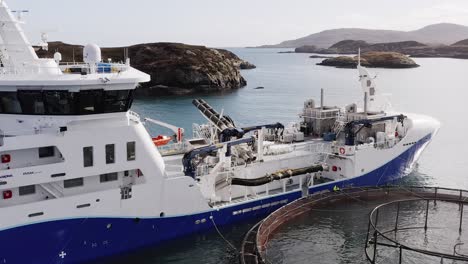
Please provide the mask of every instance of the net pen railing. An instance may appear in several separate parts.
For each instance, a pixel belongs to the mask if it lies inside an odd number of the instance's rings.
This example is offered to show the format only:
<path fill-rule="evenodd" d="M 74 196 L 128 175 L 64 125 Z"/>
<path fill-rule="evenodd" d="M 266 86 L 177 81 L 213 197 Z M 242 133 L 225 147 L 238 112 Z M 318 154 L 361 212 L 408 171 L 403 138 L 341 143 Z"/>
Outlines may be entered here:
<path fill-rule="evenodd" d="M 328 189 L 311 194 L 282 207 L 272 213 L 256 225 L 246 234 L 240 255 L 241 263 L 267 263 L 266 256 L 266 252 L 269 240 L 274 236 L 275 232 L 281 225 L 294 218 L 310 210 L 315 206 L 321 206 L 331 201 L 337 201 L 341 199 L 353 199 L 357 200 L 363 197 L 367 197 L 371 199 L 381 197 L 385 197 L 400 201 L 403 197 L 415 200 L 427 199 L 438 200 L 450 200 L 462 201 L 463 204 L 468 203 L 468 190 L 463 190 L 450 188 L 417 186 L 399 186 L 350 187 L 336 191 Z M 373 233 L 369 226 L 366 242 L 366 251 L 372 240 Z M 463 255 L 458 253 L 457 260 L 462 259 Z"/>
<path fill-rule="evenodd" d="M 435 228 L 449 236 L 449 230 L 458 230 L 458 240 L 464 231 L 463 226 L 463 221 L 464 209 L 468 202 L 467 191 L 447 188 L 429 188 L 434 192 L 419 193 L 419 197 L 410 199 L 397 200 L 382 204 L 374 208 L 369 215 L 368 230 L 365 245 L 365 255 L 369 262 L 373 264 L 378 263 L 390 263 L 386 254 L 379 255 L 379 254 L 392 249 L 397 252 L 397 256 L 392 259 L 395 263 L 405 263 L 405 258 L 426 258 L 425 262 L 443 263 L 448 260 L 455 261 L 450 263 L 468 262 L 468 256 L 460 253 L 457 249 L 464 243 L 458 242 L 447 246 L 444 250 L 439 237 L 436 244 L 429 247 L 428 236 L 434 235 Z M 454 204 L 458 206 L 458 210 L 457 215 L 443 215 L 442 219 L 434 219 L 431 216 L 435 215 L 439 209 L 437 203 Z M 417 219 L 413 219 L 408 226 L 407 220 L 404 226 L 401 219 L 402 213 L 402 209 L 405 205 L 413 215 L 419 215 L 423 223 L 418 223 Z M 398 235 L 404 233 L 408 234 L 412 230 L 413 240 L 418 237 L 416 232 L 421 231 L 423 235 L 424 241 L 423 245 L 416 245 L 418 241 L 407 241 Z M 437 221 L 444 222 L 439 224 L 445 224 L 444 228 L 436 225 Z M 421 187 L 411 187 L 411 189 L 419 190 Z M 389 218 L 389 212 L 395 216 Z M 419 206 L 414 205 L 419 202 Z M 415 212 L 419 209 L 420 213 Z M 381 216 L 385 213 L 385 217 Z"/>

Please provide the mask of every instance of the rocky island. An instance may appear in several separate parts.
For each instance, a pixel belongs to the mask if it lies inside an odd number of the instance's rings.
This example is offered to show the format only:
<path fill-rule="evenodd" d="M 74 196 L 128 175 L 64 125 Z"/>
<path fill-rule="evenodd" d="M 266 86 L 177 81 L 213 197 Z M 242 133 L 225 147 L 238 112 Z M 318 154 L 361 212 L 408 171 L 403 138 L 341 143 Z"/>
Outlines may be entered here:
<path fill-rule="evenodd" d="M 361 55 L 361 64 L 366 67 L 381 68 L 414 68 L 419 66 L 412 59 L 405 55 L 400 53 L 392 52 L 366 52 Z M 339 68 L 356 68 L 358 63 L 358 57 L 342 56 L 326 59 L 316 65 L 331 66 Z"/>
<path fill-rule="evenodd" d="M 468 59 L 468 39 L 457 42 L 451 45 L 428 45 L 415 41 L 405 41 L 397 42 L 379 43 L 371 44 L 362 40 L 345 40 L 338 42 L 327 48 L 319 48 L 313 45 L 302 46 L 295 49 L 295 53 L 336 54 L 357 54 L 359 47 L 362 52 L 396 52 L 411 56 L 412 57 L 438 57 L 453 58 Z"/>
<path fill-rule="evenodd" d="M 205 92 L 224 91 L 236 89 L 246 86 L 247 82 L 240 73 L 240 69 L 253 69 L 254 65 L 241 59 L 231 52 L 223 49 L 217 49 L 177 43 L 149 43 L 117 48 L 102 48 L 102 57 L 105 62 L 109 59 L 115 62 L 124 61 L 124 49 L 128 48 L 128 53 L 132 66 L 151 75 L 151 82 L 142 84 L 136 93 L 146 95 L 184 95 Z M 83 46 L 66 44 L 62 42 L 50 42 L 48 51 L 37 50 L 38 56 L 52 58 L 56 51 L 62 53 L 63 61 L 82 61 Z"/>

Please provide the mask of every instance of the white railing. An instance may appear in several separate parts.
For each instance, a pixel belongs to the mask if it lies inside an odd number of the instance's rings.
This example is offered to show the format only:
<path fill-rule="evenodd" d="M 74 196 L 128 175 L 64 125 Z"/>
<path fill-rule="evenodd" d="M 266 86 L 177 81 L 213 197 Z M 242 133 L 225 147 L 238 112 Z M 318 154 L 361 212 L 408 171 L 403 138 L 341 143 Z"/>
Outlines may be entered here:
<path fill-rule="evenodd" d="M 33 75 L 42 74 L 62 74 L 62 70 L 61 69 L 57 67 L 37 66 L 13 67 L 15 66 L 7 67 L 3 66 L 5 67 L 0 67 L 0 76 L 17 76 L 33 74 Z"/>
<path fill-rule="evenodd" d="M 213 134 L 215 130 L 214 126 L 210 123 L 201 125 L 194 123 L 192 124 L 193 138 L 196 139 L 201 138 L 206 140 L 208 143 L 209 144 L 213 144 L 215 139 Z"/>
<path fill-rule="evenodd" d="M 78 74 L 82 73 L 89 74 L 104 74 L 102 75 L 117 74 L 127 71 L 131 67 L 125 64 L 119 64 L 113 63 L 105 65 L 99 66 L 82 63 L 66 63 L 59 66 L 60 67 L 52 66 L 40 66 L 32 65 L 30 66 L 26 65 L 22 67 L 6 66 L 0 67 L 0 76 L 17 76 L 26 75 L 33 74 L 31 75 L 44 74 Z M 73 69 L 79 70 L 81 71 L 73 72 Z"/>
<path fill-rule="evenodd" d="M 341 121 L 342 120 L 337 120 L 334 125 L 333 130 L 333 132 L 336 134 L 337 138 L 341 132 L 342 132 L 346 125 L 346 123 Z"/>
<path fill-rule="evenodd" d="M 118 73 L 126 71 L 131 67 L 125 64 L 117 63 L 103 63 L 100 65 L 90 65 L 86 63 L 66 62 L 64 63 L 60 63 L 59 67 L 62 72 L 68 74 L 73 73 L 77 74 L 81 72 L 88 74 L 105 74 Z M 73 72 L 73 69 L 80 70 L 79 72 Z"/>
<path fill-rule="evenodd" d="M 34 128 L 21 130 L 1 131 L 0 136 L 4 141 L 4 139 L 9 137 L 24 136 L 34 135 L 46 133 L 59 133 L 60 131 L 58 127 L 47 128 L 43 127 L 45 128 Z"/>
<path fill-rule="evenodd" d="M 190 144 L 188 142 L 184 141 L 184 142 L 168 144 L 169 145 L 159 146 L 158 149 L 159 151 L 162 156 L 167 156 L 181 154 L 186 152 L 190 148 Z"/>
<path fill-rule="evenodd" d="M 296 151 L 304 151 L 316 153 L 327 154 L 331 153 L 331 144 L 327 143 L 321 143 L 311 142 L 309 143 L 302 144 L 300 145 L 296 145 L 294 149 Z"/>
<path fill-rule="evenodd" d="M 338 109 L 335 109 L 331 110 L 322 110 L 324 111 L 317 110 L 311 111 L 307 113 L 301 113 L 300 116 L 301 118 L 305 118 L 324 119 L 335 118 L 339 117 L 340 113 L 340 110 Z"/>

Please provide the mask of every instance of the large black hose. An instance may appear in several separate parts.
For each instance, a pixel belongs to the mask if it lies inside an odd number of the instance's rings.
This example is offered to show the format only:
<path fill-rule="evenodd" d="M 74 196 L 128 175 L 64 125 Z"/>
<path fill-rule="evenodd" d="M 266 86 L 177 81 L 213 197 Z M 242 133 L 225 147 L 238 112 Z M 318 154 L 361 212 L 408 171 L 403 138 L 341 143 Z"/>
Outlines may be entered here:
<path fill-rule="evenodd" d="M 316 165 L 297 169 L 291 169 L 279 171 L 265 176 L 260 178 L 253 179 L 231 178 L 231 185 L 250 186 L 260 186 L 275 181 L 290 178 L 296 176 L 302 175 L 308 173 L 313 173 L 323 171 L 324 167 L 321 165 Z"/>

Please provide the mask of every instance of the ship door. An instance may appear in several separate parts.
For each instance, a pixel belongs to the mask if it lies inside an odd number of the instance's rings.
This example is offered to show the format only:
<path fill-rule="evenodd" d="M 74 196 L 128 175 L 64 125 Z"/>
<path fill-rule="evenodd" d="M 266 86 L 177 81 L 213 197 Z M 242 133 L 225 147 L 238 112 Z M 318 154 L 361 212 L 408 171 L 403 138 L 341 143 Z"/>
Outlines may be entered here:
<path fill-rule="evenodd" d="M 123 184 L 121 188 L 121 199 L 124 200 L 132 198 L 132 187 L 134 184 L 134 180 L 135 175 L 134 175 L 133 171 L 125 171 L 124 173 L 123 180 Z"/>

